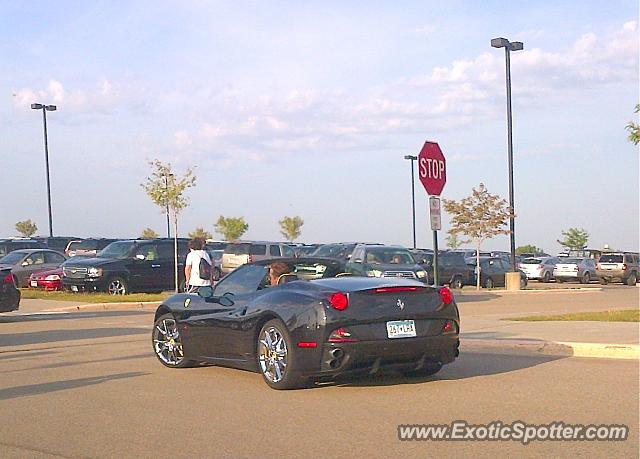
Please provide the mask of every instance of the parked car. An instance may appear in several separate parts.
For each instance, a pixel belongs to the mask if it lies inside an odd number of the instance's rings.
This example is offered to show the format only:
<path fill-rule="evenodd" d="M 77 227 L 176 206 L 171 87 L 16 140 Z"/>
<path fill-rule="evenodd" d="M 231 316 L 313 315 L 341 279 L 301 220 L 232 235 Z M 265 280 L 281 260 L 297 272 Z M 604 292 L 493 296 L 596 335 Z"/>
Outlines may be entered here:
<path fill-rule="evenodd" d="M 452 288 L 460 289 L 465 285 L 471 285 L 474 279 L 473 270 L 466 264 L 463 252 L 447 251 L 443 251 L 438 253 L 438 270 L 439 282 L 442 284 L 447 284 Z M 416 249 L 411 251 L 418 263 L 427 271 L 429 279 L 429 283 L 433 283 L 434 278 L 433 273 L 433 250 Z"/>
<path fill-rule="evenodd" d="M 530 257 L 522 260 L 519 264 L 519 269 L 525 273 L 528 279 L 535 279 L 541 282 L 546 283 L 550 282 L 553 277 L 553 274 L 555 266 L 560 260 L 556 257 Z"/>
<path fill-rule="evenodd" d="M 601 255 L 596 266 L 596 273 L 600 283 L 605 284 L 615 281 L 619 281 L 630 286 L 634 286 L 638 282 L 639 262 L 639 257 L 637 253 L 623 252 L 617 252 L 613 253 L 606 253 Z"/>
<path fill-rule="evenodd" d="M 511 271 L 511 268 L 508 262 L 498 257 L 480 257 L 480 284 L 482 287 L 489 288 L 505 286 L 505 277 L 506 273 Z M 519 270 L 521 282 L 520 283 L 521 288 L 525 288 L 528 282 L 526 274 L 521 270 Z M 476 283 L 475 267 L 476 263 L 474 260 L 473 264 L 469 264 L 474 271 L 473 278 L 473 283 Z"/>
<path fill-rule="evenodd" d="M 57 291 L 63 289 L 62 280 L 63 274 L 63 270 L 61 266 L 54 268 L 36 272 L 31 274 L 29 277 L 28 284 L 31 288 L 43 289 L 49 291 Z"/>
<path fill-rule="evenodd" d="M 63 266 L 63 286 L 65 290 L 77 291 L 103 291 L 113 295 L 122 295 L 134 292 L 157 292 L 173 289 L 175 284 L 174 263 L 174 239 L 157 239 L 145 240 L 139 239 L 113 242 L 99 252 L 95 258 L 69 259 Z M 184 264 L 188 250 L 188 239 L 178 239 L 178 273 L 180 286 L 184 289 Z"/>
<path fill-rule="evenodd" d="M 284 243 L 259 241 L 253 241 L 251 242 L 243 242 L 229 243 L 225 249 L 222 259 L 222 273 L 225 275 L 244 264 L 267 259 L 286 257 L 294 257 L 295 253 L 291 247 Z"/>
<path fill-rule="evenodd" d="M 566 258 L 562 258 L 555 266 L 553 276 L 557 282 L 574 281 L 578 281 L 581 283 L 588 284 L 592 280 L 596 279 L 596 267 L 595 260 L 591 258 L 580 258 L 568 257 Z"/>
<path fill-rule="evenodd" d="M 22 249 L 26 249 L 47 248 L 44 244 L 33 239 L 25 238 L 14 238 L 12 239 L 0 239 L 0 257 L 2 257 L 13 251 Z"/>
<path fill-rule="evenodd" d="M 66 259 L 63 254 L 49 249 L 24 249 L 11 252 L 0 259 L 0 267 L 9 267 L 18 287 L 27 287 L 30 275 L 34 272 L 57 267 L 61 265 Z"/>
<path fill-rule="evenodd" d="M 15 284 L 15 280 L 12 274 L 10 268 L 0 268 L 0 312 L 11 312 L 19 309 L 21 294 Z"/>
<path fill-rule="evenodd" d="M 154 353 L 162 365 L 171 368 L 194 366 L 203 362 L 239 368 L 260 373 L 268 386 L 274 389 L 290 389 L 302 387 L 317 379 L 330 379 L 359 372 L 373 374 L 386 368 L 392 368 L 405 374 L 425 376 L 434 374 L 458 356 L 460 318 L 453 295 L 447 287 L 430 288 L 415 280 L 398 278 L 367 278 L 348 276 L 340 277 L 343 262 L 335 259 L 314 259 L 310 257 L 280 260 L 289 266 L 290 276 L 300 279 L 267 287 L 269 261 L 265 260 L 241 266 L 213 287 L 201 287 L 196 294 L 178 294 L 164 301 L 156 310 L 151 342 Z"/>
<path fill-rule="evenodd" d="M 294 251 L 297 257 L 304 257 L 309 256 L 320 246 L 317 244 L 304 244 L 294 247 Z"/>
<path fill-rule="evenodd" d="M 119 239 L 99 238 L 87 238 L 89 239 L 76 240 L 70 241 L 64 253 L 70 258 L 76 256 L 91 257 L 95 257 L 97 253 L 106 247 L 111 243 L 116 241 Z"/>
<path fill-rule="evenodd" d="M 210 250 L 205 244 L 204 250 L 206 250 L 210 257 L 212 262 L 212 281 L 218 281 L 222 276 L 222 258 L 225 250 Z"/>
<path fill-rule="evenodd" d="M 349 260 L 346 264 L 346 271 L 356 276 L 379 277 L 390 277 L 416 279 L 424 283 L 428 283 L 428 275 L 425 269 L 418 264 L 408 249 L 402 247 L 377 245 L 358 244 L 355 248 Z"/>
<path fill-rule="evenodd" d="M 60 252 L 64 254 L 69 242 L 73 240 L 78 240 L 81 238 L 75 237 L 68 237 L 57 236 L 53 237 L 38 237 L 34 239 L 43 244 L 48 248 Z"/>
<path fill-rule="evenodd" d="M 206 251 L 213 250 L 224 250 L 229 243 L 226 241 L 219 241 L 211 239 L 208 239 L 205 244 L 204 250 L 208 250 Z"/>
<path fill-rule="evenodd" d="M 313 252 L 308 256 L 317 257 L 323 257 L 340 259 L 347 262 L 351 256 L 353 251 L 358 243 L 352 242 L 347 243 L 334 243 L 321 245 Z"/>

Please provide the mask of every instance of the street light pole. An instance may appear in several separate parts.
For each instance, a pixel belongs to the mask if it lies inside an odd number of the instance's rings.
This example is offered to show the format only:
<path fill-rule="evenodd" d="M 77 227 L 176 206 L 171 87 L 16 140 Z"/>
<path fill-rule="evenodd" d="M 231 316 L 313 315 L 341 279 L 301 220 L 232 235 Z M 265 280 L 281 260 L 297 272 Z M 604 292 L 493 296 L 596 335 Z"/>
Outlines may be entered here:
<path fill-rule="evenodd" d="M 515 253 L 515 225 L 514 202 L 513 157 L 512 115 L 511 92 L 510 57 L 510 52 L 523 50 L 523 42 L 511 42 L 504 38 L 495 38 L 491 40 L 491 46 L 495 48 L 505 48 L 506 82 L 507 106 L 508 153 L 509 190 L 509 204 L 511 209 L 510 222 L 510 254 L 511 268 L 513 272 L 517 272 Z"/>
<path fill-rule="evenodd" d="M 47 123 L 46 118 L 46 111 L 54 111 L 58 108 L 54 105 L 47 105 L 36 103 L 31 104 L 31 108 L 37 110 L 42 110 L 43 117 L 44 133 L 45 160 L 46 170 L 47 197 L 48 209 L 49 236 L 53 238 L 52 215 L 51 197 L 49 164 L 48 145 Z"/>
<path fill-rule="evenodd" d="M 414 163 L 417 159 L 417 156 L 409 155 L 405 155 L 404 158 L 406 160 L 410 160 L 411 170 L 411 181 L 412 203 L 412 213 L 413 235 L 413 248 L 416 249 L 416 222 L 415 199 L 414 174 Z"/>

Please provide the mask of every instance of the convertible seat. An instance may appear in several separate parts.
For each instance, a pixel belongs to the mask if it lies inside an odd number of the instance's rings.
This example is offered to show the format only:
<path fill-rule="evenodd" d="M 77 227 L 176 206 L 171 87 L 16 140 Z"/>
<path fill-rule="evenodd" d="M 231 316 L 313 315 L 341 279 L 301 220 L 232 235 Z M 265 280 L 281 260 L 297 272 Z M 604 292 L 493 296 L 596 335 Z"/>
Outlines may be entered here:
<path fill-rule="evenodd" d="M 292 273 L 287 273 L 280 275 L 277 281 L 278 285 L 293 281 L 299 280 L 297 276 L 298 275 L 296 275 Z"/>

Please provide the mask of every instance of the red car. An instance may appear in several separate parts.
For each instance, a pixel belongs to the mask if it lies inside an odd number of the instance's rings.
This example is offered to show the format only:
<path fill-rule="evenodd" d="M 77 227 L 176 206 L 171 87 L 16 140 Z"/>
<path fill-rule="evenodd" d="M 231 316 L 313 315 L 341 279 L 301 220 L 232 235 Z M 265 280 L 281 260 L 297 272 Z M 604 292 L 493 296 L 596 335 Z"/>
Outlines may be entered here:
<path fill-rule="evenodd" d="M 63 274 L 62 267 L 57 267 L 55 268 L 37 272 L 30 275 L 28 285 L 33 288 L 40 288 L 49 291 L 53 291 L 62 290 L 62 278 Z"/>

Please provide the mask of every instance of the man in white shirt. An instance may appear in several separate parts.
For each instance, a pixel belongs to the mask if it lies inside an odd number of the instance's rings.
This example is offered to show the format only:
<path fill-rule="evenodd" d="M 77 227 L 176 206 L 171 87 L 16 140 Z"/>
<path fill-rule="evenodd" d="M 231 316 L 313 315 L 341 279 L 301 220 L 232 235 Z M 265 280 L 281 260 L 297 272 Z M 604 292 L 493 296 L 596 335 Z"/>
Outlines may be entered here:
<path fill-rule="evenodd" d="M 212 262 L 207 252 L 203 250 L 203 240 L 199 238 L 193 238 L 188 244 L 190 251 L 186 258 L 185 269 L 186 291 L 189 293 L 196 291 L 198 287 L 211 285 L 211 279 L 202 279 L 200 275 L 200 260 L 203 259 L 209 263 L 209 266 L 213 266 Z"/>

